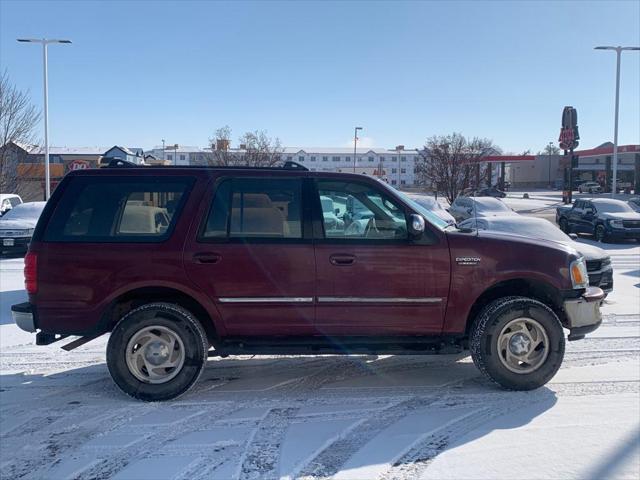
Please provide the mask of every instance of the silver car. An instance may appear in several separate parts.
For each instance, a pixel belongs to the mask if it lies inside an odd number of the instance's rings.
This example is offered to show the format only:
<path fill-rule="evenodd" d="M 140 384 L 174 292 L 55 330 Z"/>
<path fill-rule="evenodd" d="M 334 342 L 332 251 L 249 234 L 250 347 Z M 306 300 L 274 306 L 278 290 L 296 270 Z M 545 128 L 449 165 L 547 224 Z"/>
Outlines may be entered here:
<path fill-rule="evenodd" d="M 502 201 L 493 197 L 474 197 L 458 196 L 451 205 L 449 212 L 458 222 L 474 217 L 485 217 L 511 215 L 519 215 Z"/>

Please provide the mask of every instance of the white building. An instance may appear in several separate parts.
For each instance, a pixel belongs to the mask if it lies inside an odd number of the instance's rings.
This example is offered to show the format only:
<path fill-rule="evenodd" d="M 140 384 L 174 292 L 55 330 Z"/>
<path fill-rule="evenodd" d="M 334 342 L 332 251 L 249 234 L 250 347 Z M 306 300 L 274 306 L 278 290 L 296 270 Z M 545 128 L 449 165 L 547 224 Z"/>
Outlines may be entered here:
<path fill-rule="evenodd" d="M 211 153 L 210 147 L 207 149 L 195 146 L 173 145 L 168 145 L 162 146 L 154 146 L 151 150 L 145 151 L 145 155 L 152 155 L 159 161 L 165 160 L 170 165 L 181 166 L 203 164 L 206 159 L 206 155 Z"/>
<path fill-rule="evenodd" d="M 392 185 L 409 187 L 415 185 L 415 165 L 419 154 L 417 150 L 394 150 L 379 148 L 358 148 L 354 161 L 354 153 L 353 148 L 332 148 L 286 147 L 281 159 L 295 161 L 305 166 L 312 171 L 339 172 L 351 172 L 380 177 Z"/>
<path fill-rule="evenodd" d="M 414 185 L 416 180 L 415 171 L 416 159 L 420 156 L 416 149 L 403 149 L 399 150 L 378 148 L 358 148 L 355 163 L 353 148 L 309 147 L 285 147 L 281 157 L 282 162 L 289 160 L 298 162 L 313 171 L 338 172 L 354 172 L 366 175 L 379 177 L 392 185 L 409 187 Z M 202 165 L 212 157 L 210 147 L 182 146 L 166 145 L 164 149 L 160 146 L 155 146 L 152 150 L 145 151 L 145 155 L 152 155 L 159 160 L 166 160 L 169 165 Z M 244 149 L 229 148 L 229 152 L 242 156 Z"/>

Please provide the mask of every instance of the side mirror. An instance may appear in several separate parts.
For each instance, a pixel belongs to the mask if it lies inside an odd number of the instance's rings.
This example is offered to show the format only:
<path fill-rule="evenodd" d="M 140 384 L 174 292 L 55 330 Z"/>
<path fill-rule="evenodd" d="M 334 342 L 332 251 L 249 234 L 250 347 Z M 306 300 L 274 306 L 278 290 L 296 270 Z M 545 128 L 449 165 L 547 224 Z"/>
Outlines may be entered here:
<path fill-rule="evenodd" d="M 424 233 L 425 229 L 425 219 L 421 215 L 415 214 L 411 214 L 409 221 L 409 230 L 412 236 L 418 238 Z"/>
<path fill-rule="evenodd" d="M 594 215 L 594 210 L 591 208 L 587 208 L 586 210 L 585 208 L 584 214 L 587 215 Z"/>
<path fill-rule="evenodd" d="M 340 213 L 340 209 L 339 208 L 335 208 L 334 210 L 334 214 L 337 215 Z"/>
<path fill-rule="evenodd" d="M 577 240 L 578 239 L 578 235 L 574 233 L 570 233 L 568 236 L 573 240 Z"/>

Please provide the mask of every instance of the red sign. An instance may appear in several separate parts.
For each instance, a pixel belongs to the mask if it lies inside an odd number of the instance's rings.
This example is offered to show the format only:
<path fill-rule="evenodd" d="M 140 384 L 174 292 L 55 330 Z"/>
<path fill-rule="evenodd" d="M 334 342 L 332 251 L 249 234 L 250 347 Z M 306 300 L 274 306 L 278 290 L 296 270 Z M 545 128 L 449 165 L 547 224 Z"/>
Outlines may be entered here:
<path fill-rule="evenodd" d="M 90 168 L 91 166 L 90 162 L 83 160 L 78 159 L 72 161 L 67 164 L 68 171 L 70 171 L 86 169 Z"/>
<path fill-rule="evenodd" d="M 561 128 L 559 139 L 560 148 L 564 150 L 571 150 L 577 147 L 579 143 L 579 137 L 577 121 L 577 113 L 576 109 L 570 106 L 566 106 L 563 110 Z"/>

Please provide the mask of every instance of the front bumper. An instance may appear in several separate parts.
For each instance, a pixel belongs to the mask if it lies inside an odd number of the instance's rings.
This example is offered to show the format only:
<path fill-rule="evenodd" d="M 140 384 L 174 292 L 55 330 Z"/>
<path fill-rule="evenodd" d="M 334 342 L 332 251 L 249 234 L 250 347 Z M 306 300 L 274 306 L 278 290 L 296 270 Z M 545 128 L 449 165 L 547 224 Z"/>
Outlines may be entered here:
<path fill-rule="evenodd" d="M 13 319 L 17 326 L 23 330 L 32 333 L 36 332 L 36 325 L 35 318 L 31 304 L 27 302 L 18 304 L 12 306 L 11 309 Z"/>
<path fill-rule="evenodd" d="M 0 251 L 5 252 L 27 251 L 28 247 L 32 237 L 4 237 L 0 236 Z"/>
<path fill-rule="evenodd" d="M 581 297 L 574 299 L 565 300 L 563 304 L 564 309 L 568 323 L 567 327 L 570 329 L 569 340 L 577 340 L 583 338 L 586 334 L 594 331 L 601 325 L 602 321 L 600 306 L 605 296 L 603 290 L 597 287 L 589 287 Z"/>
<path fill-rule="evenodd" d="M 619 228 L 608 225 L 607 233 L 611 238 L 622 239 L 640 239 L 640 228 L 626 227 Z"/>

